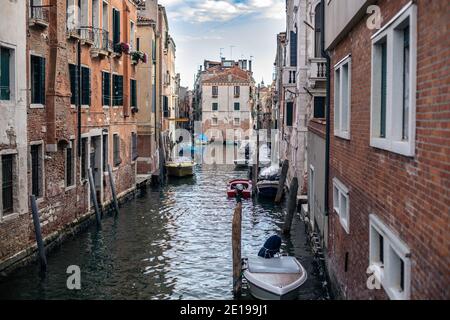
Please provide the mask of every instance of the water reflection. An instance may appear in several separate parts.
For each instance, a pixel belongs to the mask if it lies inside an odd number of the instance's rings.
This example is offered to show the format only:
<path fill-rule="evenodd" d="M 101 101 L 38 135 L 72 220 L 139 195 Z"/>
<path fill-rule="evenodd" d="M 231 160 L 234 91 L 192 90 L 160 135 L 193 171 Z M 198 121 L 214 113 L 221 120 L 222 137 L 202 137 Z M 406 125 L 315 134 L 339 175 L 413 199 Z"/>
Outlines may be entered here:
<path fill-rule="evenodd" d="M 94 226 L 65 243 L 48 257 L 48 275 L 42 281 L 38 276 L 38 265 L 34 264 L 19 270 L 6 279 L 0 280 L 0 298 L 39 299 L 232 299 L 231 224 L 235 201 L 226 199 L 226 182 L 234 178 L 247 178 L 247 171 L 236 171 L 233 166 L 219 165 L 198 165 L 194 177 L 183 179 L 170 179 L 163 189 L 151 191 L 125 205 L 117 218 L 107 218 L 103 220 L 103 228 L 98 231 Z M 243 210 L 242 252 L 244 256 L 255 255 L 266 239 L 273 234 L 280 234 L 284 215 L 283 208 L 264 200 L 244 201 Z M 313 258 L 306 243 L 301 222 L 295 219 L 292 238 L 283 240 L 282 252 L 296 255 L 308 271 L 309 277 L 302 289 L 301 297 L 305 299 L 317 299 L 323 296 L 322 285 L 316 274 Z M 66 270 L 69 265 L 80 265 L 82 290 L 72 292 L 66 288 Z"/>

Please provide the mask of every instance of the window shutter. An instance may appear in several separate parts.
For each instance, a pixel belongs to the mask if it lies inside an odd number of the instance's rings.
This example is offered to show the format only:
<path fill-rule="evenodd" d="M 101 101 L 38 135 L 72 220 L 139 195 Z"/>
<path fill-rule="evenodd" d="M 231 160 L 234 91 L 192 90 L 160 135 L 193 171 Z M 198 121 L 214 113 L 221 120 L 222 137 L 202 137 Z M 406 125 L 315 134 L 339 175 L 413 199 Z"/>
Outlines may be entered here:
<path fill-rule="evenodd" d="M 290 58 L 291 66 L 297 66 L 297 33 L 293 31 L 291 31 L 290 34 Z"/>
<path fill-rule="evenodd" d="M 90 105 L 90 69 L 88 68 L 82 67 L 82 104 L 85 105 Z"/>
<path fill-rule="evenodd" d="M 118 10 L 114 9 L 113 10 L 113 41 L 115 46 L 118 43 L 120 43 L 120 13 Z"/>
<path fill-rule="evenodd" d="M 5 48 L 0 48 L 0 100 L 10 100 L 10 50 Z"/>
<path fill-rule="evenodd" d="M 286 105 L 286 126 L 292 126 L 293 122 L 293 102 L 287 102 Z"/>

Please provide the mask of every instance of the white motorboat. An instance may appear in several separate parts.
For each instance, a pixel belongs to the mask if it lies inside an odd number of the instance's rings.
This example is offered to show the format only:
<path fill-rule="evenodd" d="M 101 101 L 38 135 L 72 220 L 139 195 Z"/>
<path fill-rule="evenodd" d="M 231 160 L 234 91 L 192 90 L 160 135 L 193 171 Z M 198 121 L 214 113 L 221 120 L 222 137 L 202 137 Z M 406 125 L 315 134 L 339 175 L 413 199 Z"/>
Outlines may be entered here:
<path fill-rule="evenodd" d="M 269 259 L 258 257 L 246 259 L 244 276 L 248 283 L 250 292 L 255 298 L 263 300 L 294 300 L 298 298 L 300 288 L 307 278 L 307 273 L 305 269 L 295 257 L 285 256 L 274 257 Z"/>

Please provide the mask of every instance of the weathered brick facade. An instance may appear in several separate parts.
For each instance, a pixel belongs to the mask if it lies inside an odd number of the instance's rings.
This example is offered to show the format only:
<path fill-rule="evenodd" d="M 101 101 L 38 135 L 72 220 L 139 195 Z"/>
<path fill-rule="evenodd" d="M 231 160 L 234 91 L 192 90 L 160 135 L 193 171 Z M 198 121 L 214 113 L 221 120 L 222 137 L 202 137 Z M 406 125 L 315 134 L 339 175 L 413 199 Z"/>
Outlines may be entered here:
<path fill-rule="evenodd" d="M 419 0 L 417 4 L 417 77 L 416 112 L 416 137 L 415 156 L 409 157 L 375 148 L 370 146 L 371 108 L 371 63 L 372 47 L 371 36 L 378 30 L 370 30 L 366 25 L 367 15 L 356 24 L 334 48 L 331 53 L 331 66 L 335 65 L 350 53 L 352 58 L 351 73 L 351 105 L 350 140 L 345 140 L 333 135 L 334 125 L 331 120 L 331 174 L 329 207 L 333 209 L 333 178 L 338 178 L 349 190 L 349 234 L 344 230 L 337 214 L 330 209 L 328 265 L 331 277 L 336 283 L 344 297 L 351 299 L 388 299 L 385 290 L 368 290 L 366 283 L 369 276 L 366 272 L 369 265 L 369 214 L 375 214 L 409 247 L 411 264 L 410 299 L 449 299 L 450 272 L 449 255 L 450 234 L 449 230 L 450 186 L 450 74 L 447 69 L 450 64 L 449 21 L 448 2 Z M 391 1 L 383 0 L 376 3 L 380 8 L 383 19 L 383 25 L 396 15 L 410 1 L 406 0 Z M 332 67 L 331 78 L 331 119 L 334 119 L 334 73 Z"/>
<path fill-rule="evenodd" d="M 77 38 L 69 38 L 66 27 L 66 0 L 44 0 L 42 5 L 48 5 L 48 26 L 28 26 L 28 80 L 30 84 L 31 71 L 30 60 L 31 55 L 45 57 L 45 104 L 38 106 L 31 104 L 30 89 L 28 96 L 28 131 L 29 153 L 31 145 L 39 144 L 43 147 L 41 168 L 42 194 L 37 198 L 43 236 L 47 240 L 69 228 L 76 222 L 92 214 L 92 203 L 87 180 L 81 178 L 81 159 L 77 154 L 77 108 L 71 104 L 71 92 L 69 64 L 77 64 Z M 123 196 L 135 188 L 136 165 L 132 155 L 132 133 L 137 133 L 136 121 L 130 105 L 130 80 L 135 78 L 135 67 L 128 54 L 114 55 L 112 48 L 100 55 L 94 54 L 95 44 L 82 40 L 81 65 L 90 69 L 90 105 L 82 108 L 82 138 L 87 138 L 86 166 L 93 168 L 99 203 L 105 207 L 111 202 L 112 196 L 107 171 L 103 164 L 111 163 L 118 196 Z M 0 224 L 0 269 L 8 268 L 20 258 L 27 256 L 35 245 L 34 230 L 30 214 L 24 214 Z M 137 26 L 137 1 L 111 0 L 107 5 L 108 30 L 112 31 L 112 7 L 120 11 L 120 42 L 131 43 L 130 20 Z M 123 106 L 103 106 L 102 95 L 102 70 L 123 76 Z M 66 186 L 66 148 L 71 145 L 74 153 L 75 168 L 73 186 Z M 114 162 L 113 137 L 116 133 L 120 139 L 120 165 Z M 29 194 L 32 193 L 32 175 L 31 160 L 28 159 L 28 182 Z M 99 26 L 103 26 L 103 15 L 98 13 L 105 7 L 100 0 L 97 14 Z M 89 25 L 92 25 L 92 2 L 88 1 Z M 107 160 L 103 161 L 103 145 L 107 140 Z M 109 41 L 113 37 L 109 32 Z"/>

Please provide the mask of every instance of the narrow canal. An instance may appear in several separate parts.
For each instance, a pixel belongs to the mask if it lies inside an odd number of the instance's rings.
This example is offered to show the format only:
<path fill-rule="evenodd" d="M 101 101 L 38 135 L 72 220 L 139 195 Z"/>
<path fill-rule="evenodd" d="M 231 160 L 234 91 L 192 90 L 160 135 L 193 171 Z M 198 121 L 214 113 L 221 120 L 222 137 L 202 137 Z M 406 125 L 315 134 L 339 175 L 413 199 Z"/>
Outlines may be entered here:
<path fill-rule="evenodd" d="M 226 200 L 226 182 L 234 178 L 247 176 L 247 171 L 237 171 L 234 166 L 222 165 L 197 165 L 195 177 L 178 180 L 170 180 L 162 190 L 154 191 L 148 190 L 146 194 L 131 201 L 122 207 L 118 218 L 106 218 L 100 231 L 93 225 L 48 255 L 48 274 L 43 278 L 39 276 L 39 268 L 36 263 L 18 270 L 6 278 L 0 278 L 0 299 L 232 299 L 231 224 L 235 200 Z M 273 234 L 280 234 L 285 209 L 269 202 L 245 200 L 243 208 L 242 236 L 243 256 L 256 255 L 266 239 Z M 282 252 L 296 256 L 308 271 L 308 279 L 302 287 L 299 299 L 323 299 L 328 297 L 318 273 L 318 267 L 306 242 L 303 224 L 297 216 L 293 223 L 293 232 L 290 239 L 283 238 Z M 67 277 L 66 270 L 69 265 L 78 265 L 81 270 L 81 290 L 68 290 L 66 286 Z M 244 291 L 244 299 L 250 298 L 248 293 Z"/>

